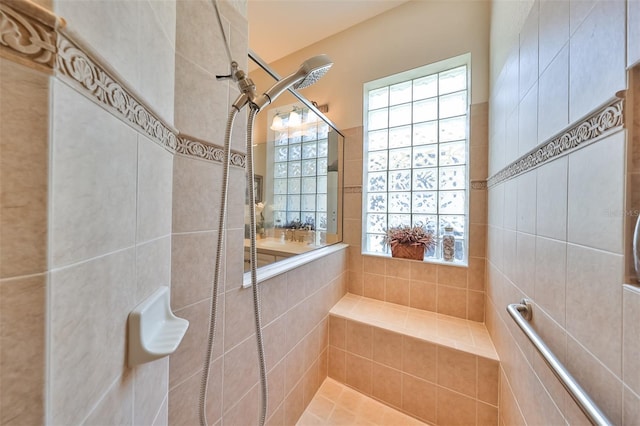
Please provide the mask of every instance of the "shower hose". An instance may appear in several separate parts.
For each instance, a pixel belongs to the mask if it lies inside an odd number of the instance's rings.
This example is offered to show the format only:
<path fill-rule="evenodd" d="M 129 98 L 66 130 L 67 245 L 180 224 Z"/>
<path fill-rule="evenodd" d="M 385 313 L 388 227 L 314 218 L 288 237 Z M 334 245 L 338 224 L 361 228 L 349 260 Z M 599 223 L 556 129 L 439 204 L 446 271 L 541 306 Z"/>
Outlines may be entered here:
<path fill-rule="evenodd" d="M 224 245 L 227 208 L 229 169 L 230 145 L 233 123 L 238 112 L 234 105 L 229 115 L 225 133 L 223 160 L 222 185 L 217 245 L 213 278 L 208 339 L 203 371 L 202 375 L 199 402 L 199 416 L 201 426 L 207 426 L 207 396 L 212 355 L 217 323 L 217 307 L 221 274 L 222 254 Z M 249 208 L 250 216 L 250 251 L 251 281 L 253 293 L 254 315 L 260 374 L 261 394 L 261 399 L 259 419 L 259 426 L 264 426 L 266 418 L 268 394 L 265 357 L 261 323 L 261 304 L 260 291 L 257 281 L 256 219 L 254 202 L 250 202 Z M 255 201 L 253 153 L 253 126 L 258 109 L 250 102 L 247 124 L 246 161 L 249 199 Z"/>

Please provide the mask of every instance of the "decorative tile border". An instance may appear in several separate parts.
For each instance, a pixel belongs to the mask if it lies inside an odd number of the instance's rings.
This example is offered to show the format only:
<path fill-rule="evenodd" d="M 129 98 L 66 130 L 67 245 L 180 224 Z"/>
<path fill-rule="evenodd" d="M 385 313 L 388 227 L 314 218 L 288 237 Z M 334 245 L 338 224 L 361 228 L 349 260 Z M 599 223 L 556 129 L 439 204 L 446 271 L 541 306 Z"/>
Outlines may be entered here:
<path fill-rule="evenodd" d="M 488 185 L 486 180 L 472 180 L 470 183 L 470 189 L 475 190 L 486 190 Z"/>
<path fill-rule="evenodd" d="M 54 75 L 138 131 L 144 134 L 166 149 L 173 153 L 221 163 L 223 159 L 223 147 L 181 134 L 163 121 L 111 73 L 107 71 L 108 67 L 100 64 L 87 50 L 82 48 L 64 29 L 65 21 L 50 12 L 28 2 L 14 1 L 11 7 L 5 3 L 0 3 L 0 56 Z M 246 161 L 245 153 L 231 152 L 230 165 L 244 168 Z"/>
<path fill-rule="evenodd" d="M 495 174 L 488 179 L 488 188 L 526 172 L 547 162 L 567 154 L 614 133 L 624 128 L 624 98 L 616 97 L 595 112 L 562 133 L 530 151 Z"/>
<path fill-rule="evenodd" d="M 61 21 L 34 6 L 23 5 L 31 14 L 40 16 L 34 17 L 10 7 L 4 3 L 0 3 L 0 56 L 25 64 L 32 63 L 35 68 L 51 72 L 54 66 L 56 50 L 56 28 Z M 50 19 L 41 19 L 48 16 Z"/>
<path fill-rule="evenodd" d="M 362 193 L 362 187 L 361 185 L 357 185 L 355 186 L 345 186 L 343 192 L 346 193 Z"/>

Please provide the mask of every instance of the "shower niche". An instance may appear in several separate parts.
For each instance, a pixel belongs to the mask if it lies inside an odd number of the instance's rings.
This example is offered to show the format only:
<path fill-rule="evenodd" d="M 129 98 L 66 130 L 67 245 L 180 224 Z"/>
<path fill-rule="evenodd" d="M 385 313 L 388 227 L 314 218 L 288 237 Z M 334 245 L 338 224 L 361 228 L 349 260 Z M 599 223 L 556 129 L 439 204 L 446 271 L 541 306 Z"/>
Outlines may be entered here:
<path fill-rule="evenodd" d="M 256 208 L 257 266 L 261 267 L 334 244 L 342 241 L 342 186 L 344 137 L 335 126 L 312 101 L 295 92 L 287 91 L 257 115 L 254 127 L 253 144 L 256 197 L 252 201 Z M 258 90 L 272 86 L 278 77 L 257 55 L 250 53 L 249 73 Z M 245 207 L 245 272 L 250 269 L 249 242 L 249 215 L 250 201 L 247 195 Z"/>

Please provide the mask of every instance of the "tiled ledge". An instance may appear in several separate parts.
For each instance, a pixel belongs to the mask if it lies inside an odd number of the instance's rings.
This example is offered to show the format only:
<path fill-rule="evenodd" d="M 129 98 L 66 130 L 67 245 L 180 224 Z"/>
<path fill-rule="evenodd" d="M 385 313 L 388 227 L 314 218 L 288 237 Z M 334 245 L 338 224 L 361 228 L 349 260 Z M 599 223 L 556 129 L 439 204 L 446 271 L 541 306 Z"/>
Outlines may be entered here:
<path fill-rule="evenodd" d="M 489 359 L 499 361 L 498 356 L 489 334 L 484 324 L 473 321 L 458 318 L 368 298 L 352 294 L 347 294 L 330 310 L 330 315 L 363 323 L 439 345 L 466 352 Z"/>

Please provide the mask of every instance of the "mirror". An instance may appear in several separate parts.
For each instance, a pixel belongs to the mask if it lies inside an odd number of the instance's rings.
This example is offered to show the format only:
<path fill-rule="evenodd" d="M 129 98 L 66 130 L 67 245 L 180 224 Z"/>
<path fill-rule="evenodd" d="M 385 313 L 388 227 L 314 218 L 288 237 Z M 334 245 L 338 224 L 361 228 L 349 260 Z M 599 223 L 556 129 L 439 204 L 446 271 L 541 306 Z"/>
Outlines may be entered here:
<path fill-rule="evenodd" d="M 287 91 L 257 114 L 253 130 L 253 142 L 256 200 L 257 267 L 263 266 L 342 241 L 342 182 L 344 137 L 331 122 L 312 102 L 295 92 Z M 252 52 L 249 56 L 250 62 L 250 76 L 260 93 L 271 87 L 277 80 L 277 75 Z M 245 208 L 245 272 L 250 270 L 249 241 L 249 201 L 247 196 Z"/>

